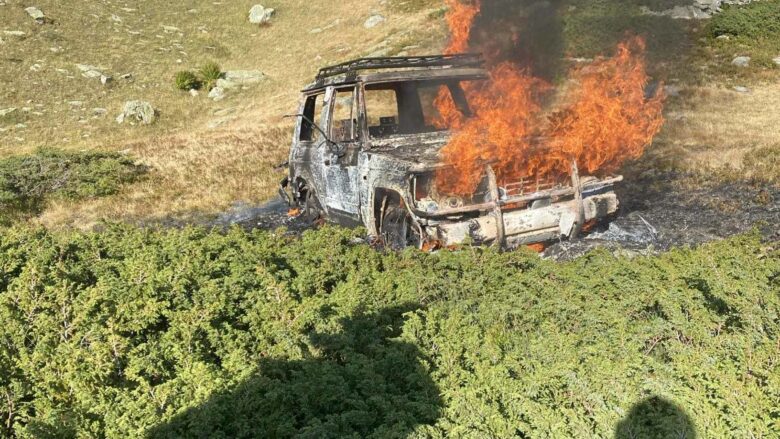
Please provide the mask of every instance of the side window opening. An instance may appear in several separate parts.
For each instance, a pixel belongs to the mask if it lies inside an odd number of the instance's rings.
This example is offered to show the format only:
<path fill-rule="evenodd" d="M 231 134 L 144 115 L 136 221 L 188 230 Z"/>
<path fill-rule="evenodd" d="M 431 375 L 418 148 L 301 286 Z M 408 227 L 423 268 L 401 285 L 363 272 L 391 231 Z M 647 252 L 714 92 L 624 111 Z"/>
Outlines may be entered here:
<path fill-rule="evenodd" d="M 449 81 L 410 81 L 391 83 L 373 84 L 366 86 L 365 99 L 366 113 L 370 138 L 379 138 L 396 135 L 420 134 L 447 130 L 463 119 L 473 116 L 463 87 L 466 81 L 451 80 Z"/>
<path fill-rule="evenodd" d="M 333 112 L 331 116 L 331 126 L 330 135 L 332 139 L 337 142 L 348 142 L 357 140 L 358 136 L 358 114 L 356 94 L 353 87 L 348 89 L 340 89 L 336 90 Z"/>
<path fill-rule="evenodd" d="M 389 88 L 367 87 L 365 95 L 367 120 L 369 128 L 369 135 L 374 138 L 384 137 L 396 134 L 398 134 L 399 114 L 399 107 L 397 93 L 394 88 Z"/>
<path fill-rule="evenodd" d="M 316 128 L 312 125 L 310 121 L 320 124 L 323 108 L 323 94 L 316 94 L 318 95 L 309 96 L 306 100 L 303 111 L 305 118 L 301 118 L 301 127 L 299 141 L 312 141 L 317 137 L 319 133 Z"/>

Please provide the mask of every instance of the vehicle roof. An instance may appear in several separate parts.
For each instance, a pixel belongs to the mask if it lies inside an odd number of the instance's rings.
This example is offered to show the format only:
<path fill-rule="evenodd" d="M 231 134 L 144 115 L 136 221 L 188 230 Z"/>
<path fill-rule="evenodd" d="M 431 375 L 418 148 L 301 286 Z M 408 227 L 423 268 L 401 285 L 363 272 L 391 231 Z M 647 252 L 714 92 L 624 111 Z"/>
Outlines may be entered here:
<path fill-rule="evenodd" d="M 484 78 L 486 74 L 483 68 L 484 62 L 480 54 L 454 54 L 452 55 L 438 55 L 372 58 L 360 58 L 324 68 L 320 70 L 314 82 L 305 88 L 304 92 L 315 91 L 330 86 L 348 85 L 360 82 L 369 83 L 414 80 L 459 78 Z M 363 73 L 370 70 L 373 73 Z"/>

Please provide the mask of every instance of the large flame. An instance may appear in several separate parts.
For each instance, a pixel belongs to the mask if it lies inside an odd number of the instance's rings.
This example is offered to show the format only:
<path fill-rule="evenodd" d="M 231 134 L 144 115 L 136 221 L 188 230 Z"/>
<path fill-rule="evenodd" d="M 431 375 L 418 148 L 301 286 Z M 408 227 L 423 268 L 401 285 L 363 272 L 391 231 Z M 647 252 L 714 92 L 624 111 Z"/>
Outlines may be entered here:
<path fill-rule="evenodd" d="M 478 84 L 467 84 L 464 89 L 473 115 L 466 117 L 460 113 L 446 89 L 442 89 L 434 103 L 440 115 L 430 123 L 441 128 L 450 128 L 454 135 L 441 152 L 446 167 L 437 172 L 437 184 L 445 193 L 468 194 L 474 191 L 484 175 L 485 164 L 491 164 L 500 183 L 516 182 L 522 179 L 556 178 L 570 174 L 573 160 L 583 172 L 590 174 L 614 172 L 627 160 L 639 158 L 663 125 L 662 109 L 664 97 L 660 90 L 648 98 L 644 95 L 648 80 L 644 61 L 645 43 L 640 37 L 634 37 L 620 44 L 614 57 L 598 58 L 588 65 L 571 71 L 567 89 L 557 108 L 543 109 L 540 97 L 552 87 L 544 81 L 534 77 L 526 70 L 510 62 L 494 63 L 489 59 L 489 80 Z M 455 0 L 446 0 L 451 9 L 446 18 L 452 34 L 447 53 L 463 52 L 469 50 L 469 39 L 474 21 L 480 10 L 480 4 L 465 5 Z"/>

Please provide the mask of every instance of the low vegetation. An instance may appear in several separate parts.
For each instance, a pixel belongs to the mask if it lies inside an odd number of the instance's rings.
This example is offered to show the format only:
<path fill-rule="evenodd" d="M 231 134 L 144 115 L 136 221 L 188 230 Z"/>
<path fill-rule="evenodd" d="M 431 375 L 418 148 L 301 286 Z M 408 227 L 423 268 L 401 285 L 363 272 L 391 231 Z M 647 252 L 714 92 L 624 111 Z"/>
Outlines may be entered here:
<path fill-rule="evenodd" d="M 178 89 L 183 91 L 196 90 L 200 89 L 202 87 L 202 83 L 194 72 L 190 71 L 180 71 L 176 73 L 174 79 L 175 87 Z"/>
<path fill-rule="evenodd" d="M 203 65 L 199 70 L 199 78 L 202 82 L 207 90 L 213 88 L 218 80 L 220 79 L 223 73 L 218 63 L 210 62 Z"/>
<path fill-rule="evenodd" d="M 353 241 L 361 232 L 327 227 L 294 239 L 280 233 L 231 231 L 225 235 L 196 229 L 154 231 L 113 225 L 100 233 L 55 233 L 28 227 L 4 229 L 0 237 L 0 435 L 21 437 L 293 437 L 612 437 L 615 429 L 632 434 L 618 437 L 669 437 L 674 432 L 696 430 L 699 437 L 771 437 L 779 429 L 780 361 L 776 344 L 780 333 L 780 254 L 751 234 L 695 249 L 679 249 L 658 257 L 616 258 L 601 250 L 564 265 L 539 259 L 535 254 L 476 249 L 428 254 L 411 251 L 385 254 Z M 644 429 L 659 428 L 653 436 Z"/>
<path fill-rule="evenodd" d="M 116 194 L 124 185 L 138 180 L 145 171 L 143 167 L 135 164 L 130 158 L 114 153 L 84 152 L 78 153 L 61 151 L 50 149 L 42 149 L 35 153 L 0 160 L 0 222 L 40 213 L 48 201 L 55 199 L 77 200 L 92 199 Z"/>

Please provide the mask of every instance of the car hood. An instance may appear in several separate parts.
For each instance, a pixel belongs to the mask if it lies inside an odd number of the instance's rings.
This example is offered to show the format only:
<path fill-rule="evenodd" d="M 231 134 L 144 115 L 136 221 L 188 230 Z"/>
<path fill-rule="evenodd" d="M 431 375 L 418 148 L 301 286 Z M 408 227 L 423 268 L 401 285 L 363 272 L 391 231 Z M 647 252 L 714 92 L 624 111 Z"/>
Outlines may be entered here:
<path fill-rule="evenodd" d="M 452 135 L 448 132 L 436 132 L 430 133 L 410 135 L 397 135 L 379 139 L 373 139 L 369 153 L 373 155 L 379 155 L 383 156 L 407 163 L 416 168 L 433 168 L 441 165 L 440 149 L 447 144 Z"/>

